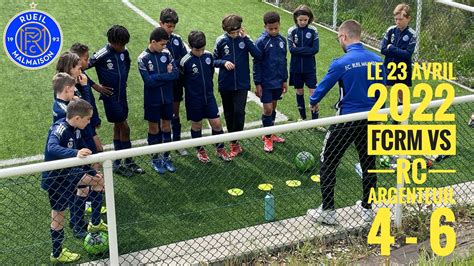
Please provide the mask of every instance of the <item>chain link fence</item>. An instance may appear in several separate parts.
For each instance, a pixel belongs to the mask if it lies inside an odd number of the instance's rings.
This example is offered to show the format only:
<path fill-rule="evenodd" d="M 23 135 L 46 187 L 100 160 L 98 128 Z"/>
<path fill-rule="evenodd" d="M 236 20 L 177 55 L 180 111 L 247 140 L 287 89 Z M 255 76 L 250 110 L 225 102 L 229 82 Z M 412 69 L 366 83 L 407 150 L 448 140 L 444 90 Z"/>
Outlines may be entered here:
<path fill-rule="evenodd" d="M 226 148 L 231 137 L 239 140 L 244 152 L 231 162 L 222 161 L 215 154 L 215 136 L 199 140 L 185 140 L 180 142 L 139 148 L 133 150 L 148 148 L 154 151 L 133 158 L 136 163 L 145 169 L 145 173 L 128 177 L 113 173 L 113 188 L 107 186 L 111 181 L 106 178 L 106 190 L 111 192 L 115 199 L 108 197 L 108 214 L 102 214 L 102 220 L 113 219 L 108 225 L 116 224 L 117 241 L 116 247 L 111 240 L 111 252 L 118 247 L 119 263 L 130 264 L 153 263 L 183 264 L 226 260 L 231 261 L 237 257 L 256 255 L 260 252 L 293 245 L 315 238 L 336 238 L 365 229 L 371 224 L 366 222 L 357 202 L 362 199 L 364 174 L 358 173 L 359 156 L 355 144 L 349 145 L 338 164 L 331 164 L 327 171 L 336 175 L 334 191 L 334 205 L 337 224 L 330 226 L 319 223 L 306 214 L 309 209 L 316 209 L 327 195 L 319 176 L 321 172 L 320 154 L 326 146 L 325 160 L 330 160 L 343 151 L 342 142 L 361 133 L 365 127 L 358 122 L 335 124 L 338 118 L 317 119 L 318 127 L 304 128 L 312 121 L 246 131 L 246 137 L 227 134 L 219 136 L 226 139 Z M 0 264 L 27 264 L 48 263 L 52 245 L 50 236 L 51 210 L 47 192 L 40 188 L 41 172 L 26 175 L 0 178 L 0 247 Z M 430 176 L 424 186 L 437 187 L 456 186 L 455 196 L 459 203 L 472 203 L 473 176 L 469 161 L 473 158 L 472 133 L 474 128 L 468 124 L 474 109 L 474 102 L 470 102 L 452 106 L 449 112 L 456 114 L 457 136 L 457 155 L 440 160 L 432 159 L 432 169 L 456 169 L 456 174 L 438 174 Z M 65 234 L 63 246 L 82 255 L 78 263 L 101 262 L 109 257 L 108 252 L 100 253 L 100 248 L 90 251 L 91 243 L 84 245 L 83 237 L 76 238 L 69 225 L 71 211 L 67 210 L 63 221 Z M 165 147 L 173 149 L 188 147 L 189 156 L 180 156 L 173 150 L 171 157 L 177 169 L 175 173 L 156 174 L 151 165 L 152 153 L 163 152 Z M 273 153 L 263 152 L 262 130 L 286 138 L 285 143 L 274 143 Z M 212 163 L 204 164 L 198 161 L 195 149 L 196 141 L 202 141 Z M 396 180 L 393 176 L 378 174 L 377 187 L 396 187 Z M 324 143 L 328 130 L 339 133 L 332 146 Z M 390 167 L 376 157 L 376 169 L 385 169 Z M 295 158 L 303 151 L 310 153 L 314 158 L 306 154 L 296 163 Z M 45 176 L 58 179 L 58 172 L 50 171 Z M 86 210 L 83 221 L 88 222 L 93 218 Z M 107 174 L 107 169 L 99 168 L 100 172 Z M 68 192 L 71 196 L 77 191 L 73 189 Z M 74 168 L 77 175 L 81 168 Z M 354 143 L 365 144 L 365 140 Z M 112 152 L 98 155 L 116 154 Z M 62 177 L 72 178 L 70 174 Z"/>
<path fill-rule="evenodd" d="M 394 24 L 393 11 L 396 6 L 403 2 L 409 5 L 412 11 L 412 17 L 409 26 L 416 30 L 419 37 L 417 48 L 413 56 L 416 62 L 452 62 L 454 66 L 455 76 L 458 82 L 468 87 L 472 88 L 474 84 L 473 74 L 472 70 L 474 66 L 474 42 L 471 37 L 474 33 L 474 13 L 463 9 L 445 5 L 433 0 L 409 0 L 405 1 L 391 0 L 380 1 L 374 0 L 361 1 L 351 0 L 268 0 L 266 1 L 291 12 L 298 6 L 302 4 L 308 5 L 312 10 L 315 16 L 315 22 L 334 29 L 344 21 L 350 19 L 354 19 L 360 22 L 363 30 L 362 41 L 378 49 L 380 48 L 380 43 L 387 29 Z"/>

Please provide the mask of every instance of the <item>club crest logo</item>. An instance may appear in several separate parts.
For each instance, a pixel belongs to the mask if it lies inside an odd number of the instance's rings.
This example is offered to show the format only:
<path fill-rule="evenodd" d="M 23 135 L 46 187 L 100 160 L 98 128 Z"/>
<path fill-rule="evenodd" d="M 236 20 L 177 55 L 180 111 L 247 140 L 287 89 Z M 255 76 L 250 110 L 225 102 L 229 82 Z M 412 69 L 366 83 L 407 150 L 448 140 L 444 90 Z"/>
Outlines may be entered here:
<path fill-rule="evenodd" d="M 29 6 L 33 9 L 16 14 L 5 27 L 3 40 L 5 52 L 9 56 L 10 60 L 19 66 L 24 68 L 33 70 L 45 67 L 52 63 L 59 54 L 61 50 L 63 38 L 61 30 L 59 25 L 52 16 L 42 11 L 36 10 L 36 5 L 34 2 Z"/>

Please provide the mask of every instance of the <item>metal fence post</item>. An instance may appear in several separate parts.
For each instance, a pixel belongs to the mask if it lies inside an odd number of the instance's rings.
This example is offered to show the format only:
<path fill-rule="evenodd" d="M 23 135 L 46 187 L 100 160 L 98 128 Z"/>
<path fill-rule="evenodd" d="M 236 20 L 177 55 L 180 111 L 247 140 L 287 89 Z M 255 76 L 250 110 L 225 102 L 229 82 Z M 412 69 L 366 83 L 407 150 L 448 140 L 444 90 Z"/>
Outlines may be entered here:
<path fill-rule="evenodd" d="M 107 210 L 107 222 L 108 226 L 109 246 L 109 259 L 110 265 L 119 265 L 119 260 L 117 231 L 116 228 L 116 214 L 115 210 L 114 189 L 112 164 L 112 160 L 106 160 L 103 165 L 104 170 L 105 188 L 105 194 Z"/>
<path fill-rule="evenodd" d="M 336 30 L 337 26 L 337 0 L 333 0 L 333 24 L 332 26 L 333 30 Z"/>
<path fill-rule="evenodd" d="M 413 57 L 414 59 L 414 61 L 418 61 L 419 53 L 419 47 L 421 36 L 421 31 L 422 11 L 422 0 L 417 0 L 417 5 L 416 24 L 415 28 L 416 36 L 417 36 L 415 49 Z"/>

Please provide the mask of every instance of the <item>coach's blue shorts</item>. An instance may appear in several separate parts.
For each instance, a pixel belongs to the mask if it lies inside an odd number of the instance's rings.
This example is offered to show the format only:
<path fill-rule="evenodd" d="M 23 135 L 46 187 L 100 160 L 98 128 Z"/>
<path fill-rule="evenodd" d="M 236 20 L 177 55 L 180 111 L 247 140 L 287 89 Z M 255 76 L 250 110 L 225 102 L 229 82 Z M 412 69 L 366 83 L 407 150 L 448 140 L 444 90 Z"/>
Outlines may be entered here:
<path fill-rule="evenodd" d="M 72 168 L 65 174 L 62 173 L 56 176 L 52 175 L 53 176 L 49 177 L 55 180 L 49 184 L 49 187 L 43 187 L 48 192 L 51 209 L 57 211 L 65 211 L 68 207 L 68 203 L 74 195 L 76 188 L 78 184 L 84 176 L 85 172 L 82 168 Z"/>
<path fill-rule="evenodd" d="M 206 104 L 194 104 L 186 102 L 186 106 L 187 120 L 192 120 L 190 121 L 198 122 L 206 118 L 209 119 L 219 118 L 219 112 L 216 101 L 214 97 L 210 98 L 208 98 L 208 103 Z"/>
<path fill-rule="evenodd" d="M 305 83 L 307 87 L 311 89 L 315 89 L 317 82 L 316 73 L 290 73 L 289 85 L 294 87 L 298 89 L 304 88 Z"/>
<path fill-rule="evenodd" d="M 154 122 L 157 123 L 161 120 L 159 119 L 167 120 L 171 120 L 173 116 L 173 103 L 169 103 L 169 104 L 158 105 L 148 106 L 144 108 L 144 119 L 150 122 Z"/>
<path fill-rule="evenodd" d="M 280 100 L 281 98 L 282 93 L 282 89 L 281 88 L 278 88 L 274 89 L 262 89 L 262 96 L 260 97 L 260 101 L 265 104 L 268 103 L 272 103 L 273 101 Z"/>
<path fill-rule="evenodd" d="M 128 119 L 128 104 L 126 99 L 119 99 L 108 97 L 103 97 L 102 99 L 104 104 L 104 108 L 105 112 L 108 122 L 114 123 L 123 122 Z"/>

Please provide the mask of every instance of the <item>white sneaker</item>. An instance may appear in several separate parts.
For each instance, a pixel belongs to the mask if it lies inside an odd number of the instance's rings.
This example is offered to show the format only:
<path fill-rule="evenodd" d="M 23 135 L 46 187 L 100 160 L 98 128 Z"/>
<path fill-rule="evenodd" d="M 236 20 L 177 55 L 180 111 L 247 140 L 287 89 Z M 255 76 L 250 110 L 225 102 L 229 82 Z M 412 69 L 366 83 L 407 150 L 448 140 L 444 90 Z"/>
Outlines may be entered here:
<path fill-rule="evenodd" d="M 178 149 L 177 151 L 181 156 L 185 156 L 189 154 L 187 150 L 185 149 Z"/>
<path fill-rule="evenodd" d="M 369 223 L 373 221 L 375 214 L 374 210 L 372 209 L 368 209 L 364 208 L 361 204 L 361 201 L 357 201 L 357 207 L 359 214 L 363 221 Z"/>
<path fill-rule="evenodd" d="M 322 223 L 330 225 L 334 225 L 337 224 L 337 218 L 336 220 L 337 215 L 335 210 L 322 210 L 322 205 L 315 209 L 309 209 L 307 212 L 307 216 L 311 221 L 316 222 Z"/>

